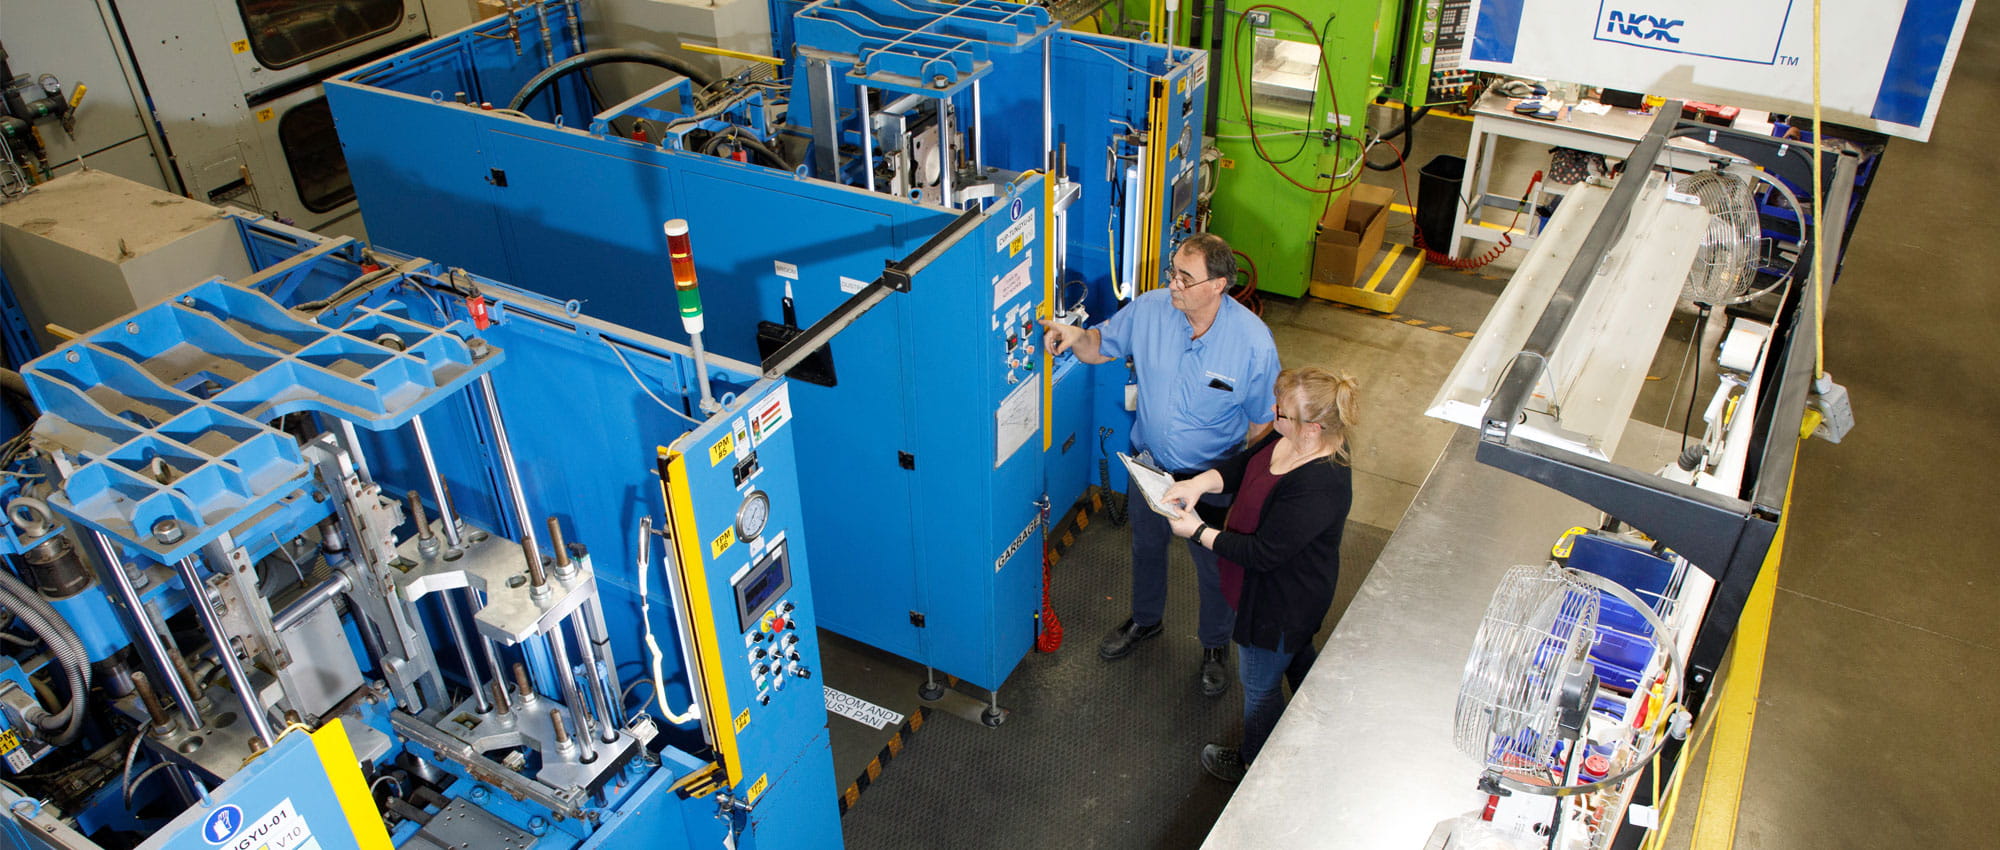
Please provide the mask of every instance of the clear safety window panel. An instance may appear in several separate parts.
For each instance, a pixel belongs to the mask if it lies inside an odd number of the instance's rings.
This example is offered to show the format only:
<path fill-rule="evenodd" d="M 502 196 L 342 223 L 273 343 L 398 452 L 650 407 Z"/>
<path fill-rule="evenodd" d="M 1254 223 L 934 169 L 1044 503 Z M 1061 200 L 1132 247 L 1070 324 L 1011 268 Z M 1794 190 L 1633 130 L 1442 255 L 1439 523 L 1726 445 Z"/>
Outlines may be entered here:
<path fill-rule="evenodd" d="M 264 66 L 274 69 L 288 67 L 394 29 L 404 16 L 404 0 L 236 0 L 253 53 Z"/>
<path fill-rule="evenodd" d="M 1321 51 L 1316 44 L 1289 41 L 1275 37 L 1257 36 L 1252 70 L 1253 108 L 1263 114 L 1284 115 L 1305 118 L 1310 115 L 1318 85 Z"/>
<path fill-rule="evenodd" d="M 327 212 L 353 199 L 355 194 L 344 155 L 334 131 L 334 123 L 327 100 L 321 97 L 292 108 L 281 117 L 278 131 L 280 142 L 301 203 L 315 213 Z"/>

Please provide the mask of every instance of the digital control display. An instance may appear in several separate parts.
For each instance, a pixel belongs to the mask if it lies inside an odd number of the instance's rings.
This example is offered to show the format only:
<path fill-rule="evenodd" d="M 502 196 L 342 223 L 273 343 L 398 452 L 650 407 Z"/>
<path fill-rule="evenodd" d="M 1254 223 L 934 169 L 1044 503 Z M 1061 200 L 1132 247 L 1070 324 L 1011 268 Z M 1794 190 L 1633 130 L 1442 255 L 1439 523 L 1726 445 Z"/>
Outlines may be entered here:
<path fill-rule="evenodd" d="M 764 613 L 792 585 L 786 546 L 783 541 L 778 541 L 765 552 L 733 586 L 739 617 L 740 631 L 749 632 Z"/>

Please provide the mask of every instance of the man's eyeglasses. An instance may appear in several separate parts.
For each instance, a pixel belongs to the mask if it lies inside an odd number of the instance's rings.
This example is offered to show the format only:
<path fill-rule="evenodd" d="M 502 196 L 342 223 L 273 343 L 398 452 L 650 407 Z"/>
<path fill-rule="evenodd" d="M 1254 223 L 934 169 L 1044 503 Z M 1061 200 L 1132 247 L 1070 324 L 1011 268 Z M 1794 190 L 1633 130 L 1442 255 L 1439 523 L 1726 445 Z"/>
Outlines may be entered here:
<path fill-rule="evenodd" d="M 1196 279 L 1178 269 L 1169 268 L 1168 281 L 1171 288 L 1178 289 L 1186 289 L 1195 285 L 1218 279 L 1214 277 L 1200 279 Z"/>

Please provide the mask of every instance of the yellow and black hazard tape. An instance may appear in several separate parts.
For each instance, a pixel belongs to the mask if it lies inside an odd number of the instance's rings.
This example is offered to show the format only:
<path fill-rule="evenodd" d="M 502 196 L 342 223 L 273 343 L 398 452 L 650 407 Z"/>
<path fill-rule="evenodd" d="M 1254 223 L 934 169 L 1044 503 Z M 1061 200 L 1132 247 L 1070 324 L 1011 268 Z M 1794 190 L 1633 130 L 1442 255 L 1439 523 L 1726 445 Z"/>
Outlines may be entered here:
<path fill-rule="evenodd" d="M 932 710 L 929 706 L 919 706 L 913 713 L 909 714 L 875 758 L 871 759 L 861 775 L 841 792 L 839 798 L 839 809 L 842 816 L 856 803 L 861 792 L 877 781 L 886 765 L 901 754 L 908 747 L 907 738 L 925 725 Z M 955 686 L 958 681 L 956 677 L 946 676 L 948 683 Z"/>
<path fill-rule="evenodd" d="M 1322 301 L 1325 305 L 1367 316 L 1382 318 L 1402 324 L 1465 339 L 1471 339 L 1476 332 L 1472 330 L 1457 329 L 1450 326 L 1393 312 L 1387 313 L 1338 302 Z"/>
<path fill-rule="evenodd" d="M 1052 565 L 1059 562 L 1067 550 L 1074 545 L 1076 538 L 1090 523 L 1092 514 L 1102 510 L 1104 506 L 1104 495 L 1100 487 L 1091 485 L 1059 522 L 1052 527 L 1045 538 L 1045 545 L 1048 563 Z"/>

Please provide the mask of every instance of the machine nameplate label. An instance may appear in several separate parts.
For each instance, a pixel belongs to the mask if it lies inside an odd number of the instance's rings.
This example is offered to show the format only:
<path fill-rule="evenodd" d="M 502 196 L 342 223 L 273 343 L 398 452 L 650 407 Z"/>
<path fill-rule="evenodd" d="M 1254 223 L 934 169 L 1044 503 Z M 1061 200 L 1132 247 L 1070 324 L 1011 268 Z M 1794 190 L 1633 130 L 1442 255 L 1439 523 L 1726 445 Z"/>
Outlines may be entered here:
<path fill-rule="evenodd" d="M 1037 230 L 1036 223 L 1038 210 L 1029 210 L 1027 214 L 1016 220 L 996 238 L 996 252 L 1005 251 L 1009 257 L 1017 255 L 1034 241 Z"/>
<path fill-rule="evenodd" d="M 256 819 L 242 822 L 232 838 L 224 839 L 227 843 L 222 845 L 227 850 L 312 850 L 317 844 L 306 821 L 294 808 L 290 798 L 286 798 L 280 804 Z M 205 834 L 213 844 L 216 836 L 207 833 L 210 825 L 222 826 L 211 817 L 211 821 L 203 825 Z"/>
<path fill-rule="evenodd" d="M 904 715 L 828 686 L 824 686 L 824 699 L 827 710 L 876 729 L 884 729 L 903 723 Z"/>
<path fill-rule="evenodd" d="M 708 453 L 713 467 L 734 454 L 734 439 L 732 434 L 724 434 L 716 443 L 712 445 Z"/>
<path fill-rule="evenodd" d="M 234 54 L 241 54 L 250 51 L 250 42 L 246 39 L 241 39 L 231 43 L 231 52 Z"/>
<path fill-rule="evenodd" d="M 732 526 L 724 529 L 711 543 L 711 558 L 718 558 L 733 545 L 736 539 L 734 527 Z"/>
<path fill-rule="evenodd" d="M 762 774 L 758 779 L 745 794 L 747 801 L 753 804 L 757 801 L 768 787 L 768 774 Z"/>
<path fill-rule="evenodd" d="M 735 732 L 740 733 L 746 728 L 751 719 L 750 711 L 746 708 L 741 711 L 735 718 L 733 724 Z"/>

